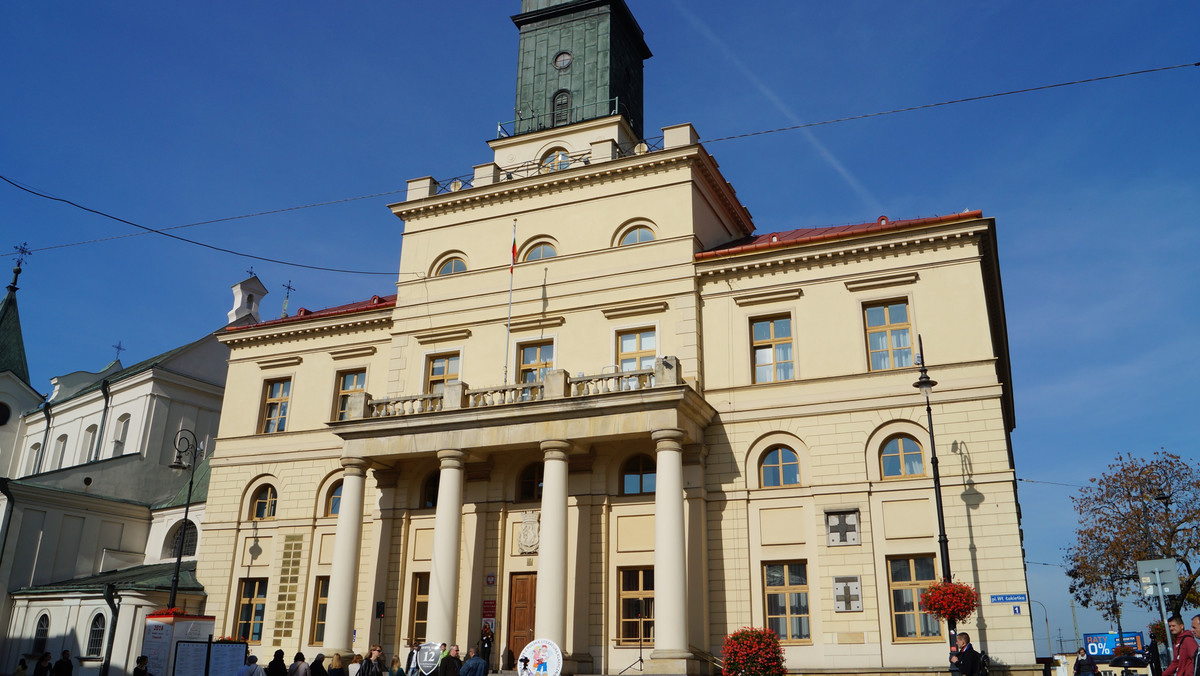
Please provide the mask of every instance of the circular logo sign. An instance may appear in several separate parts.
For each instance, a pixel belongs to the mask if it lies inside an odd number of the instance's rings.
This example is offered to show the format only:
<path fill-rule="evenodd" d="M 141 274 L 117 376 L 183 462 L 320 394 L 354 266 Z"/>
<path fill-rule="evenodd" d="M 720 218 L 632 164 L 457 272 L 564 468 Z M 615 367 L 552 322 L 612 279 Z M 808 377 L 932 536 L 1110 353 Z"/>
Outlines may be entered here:
<path fill-rule="evenodd" d="M 428 676 L 437 668 L 441 654 L 441 650 L 439 644 L 428 642 L 419 646 L 416 658 L 417 665 L 421 673 Z"/>
<path fill-rule="evenodd" d="M 554 642 L 544 639 L 536 639 L 524 646 L 518 659 L 518 676 L 560 676 L 563 662 L 561 650 Z"/>

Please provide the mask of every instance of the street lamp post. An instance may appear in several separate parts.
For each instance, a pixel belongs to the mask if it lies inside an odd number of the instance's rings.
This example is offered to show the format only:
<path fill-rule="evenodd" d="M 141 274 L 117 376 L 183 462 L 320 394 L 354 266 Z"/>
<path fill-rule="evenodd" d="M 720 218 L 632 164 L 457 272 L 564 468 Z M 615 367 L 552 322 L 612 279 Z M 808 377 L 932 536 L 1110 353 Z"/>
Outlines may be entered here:
<path fill-rule="evenodd" d="M 172 577 L 168 608 L 176 607 L 177 592 L 188 524 L 188 519 L 193 488 L 196 461 L 203 454 L 203 445 L 197 442 L 196 435 L 191 430 L 181 429 L 175 436 L 174 445 L 176 452 L 174 460 L 169 467 L 178 474 L 185 470 L 189 470 L 188 488 L 184 514 L 179 533 L 179 542 L 176 548 L 176 561 Z M 188 462 L 184 462 L 186 456 Z"/>
<path fill-rule="evenodd" d="M 1030 599 L 1030 603 L 1037 603 L 1043 610 L 1046 622 L 1047 641 L 1048 651 L 1047 657 L 1053 657 L 1054 653 L 1053 652 L 1048 619 L 1048 613 L 1044 604 L 1037 600 Z M 1031 618 L 1031 624 L 1032 622 L 1032 616 Z"/>
<path fill-rule="evenodd" d="M 930 396 L 932 389 L 938 383 L 929 377 L 923 353 L 923 344 L 920 336 L 918 336 L 918 356 L 920 367 L 920 376 L 913 386 L 920 390 L 925 399 L 930 443 L 930 461 L 932 469 L 938 530 L 942 575 L 943 582 L 947 583 L 951 582 L 951 570 L 949 556 L 948 540 L 946 532 L 939 466 L 939 462 L 936 451 Z M 952 618 L 947 620 L 949 632 L 949 642 L 952 653 L 956 647 L 956 621 Z"/>

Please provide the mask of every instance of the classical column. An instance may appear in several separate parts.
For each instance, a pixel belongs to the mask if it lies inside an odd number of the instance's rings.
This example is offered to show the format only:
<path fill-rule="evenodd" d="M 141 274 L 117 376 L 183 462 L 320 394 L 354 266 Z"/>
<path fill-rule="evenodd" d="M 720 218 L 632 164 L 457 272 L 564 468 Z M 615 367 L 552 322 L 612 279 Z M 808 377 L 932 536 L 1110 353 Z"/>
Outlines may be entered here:
<path fill-rule="evenodd" d="M 655 535 L 654 574 L 654 611 L 655 649 L 651 654 L 651 659 L 689 659 L 693 656 L 688 650 L 686 575 L 683 478 L 681 441 L 684 433 L 678 429 L 662 429 L 651 432 L 656 445 Z"/>
<path fill-rule="evenodd" d="M 462 503 L 463 497 L 463 459 L 466 453 L 456 450 L 442 450 L 437 453 L 440 463 L 439 482 L 434 527 L 434 539 L 431 566 L 427 632 L 427 641 L 452 643 L 456 641 L 455 631 L 460 569 Z"/>
<path fill-rule="evenodd" d="M 567 506 L 568 484 L 567 452 L 571 443 L 564 440 L 548 440 L 540 442 L 544 455 L 544 465 L 538 555 L 535 622 L 534 637 L 551 640 L 565 651 L 567 574 Z"/>
<path fill-rule="evenodd" d="M 329 589 L 325 633 L 325 650 L 329 653 L 351 653 L 354 625 L 354 608 L 357 597 L 358 572 L 360 567 L 365 478 L 367 463 L 363 458 L 344 457 L 340 460 L 344 469 L 343 473 L 341 499 L 337 523 Z"/>

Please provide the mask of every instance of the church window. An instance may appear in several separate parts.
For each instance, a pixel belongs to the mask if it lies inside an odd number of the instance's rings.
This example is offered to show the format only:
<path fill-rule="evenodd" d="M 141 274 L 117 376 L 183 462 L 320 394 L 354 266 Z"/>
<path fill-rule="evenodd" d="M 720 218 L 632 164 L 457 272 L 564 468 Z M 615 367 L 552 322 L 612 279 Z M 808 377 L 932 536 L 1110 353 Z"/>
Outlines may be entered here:
<path fill-rule="evenodd" d="M 924 476 L 923 455 L 920 445 L 911 437 L 904 435 L 900 435 L 891 438 L 884 445 L 881 455 L 881 470 L 883 478 L 897 478 L 919 476 Z"/>
<path fill-rule="evenodd" d="M 656 478 L 656 467 L 654 459 L 644 454 L 638 454 L 627 460 L 622 469 L 622 495 L 628 495 L 651 494 L 655 492 Z"/>
<path fill-rule="evenodd" d="M 348 416 L 350 395 L 365 391 L 366 369 L 351 370 L 337 373 L 337 395 L 335 401 L 334 420 L 346 420 Z"/>
<path fill-rule="evenodd" d="M 286 431 L 288 411 L 290 399 L 290 378 L 279 379 L 267 381 L 264 386 L 262 417 L 259 433 L 269 434 Z"/>
<path fill-rule="evenodd" d="M 9 420 L 11 416 L 11 408 L 6 404 L 0 401 L 0 426 L 6 425 Z"/>
<path fill-rule="evenodd" d="M 409 636 L 418 644 L 425 642 L 428 615 L 429 599 L 430 573 L 426 572 L 421 572 L 413 574 L 410 614 L 411 620 Z"/>
<path fill-rule="evenodd" d="M 519 347 L 520 357 L 519 383 L 535 383 L 544 380 L 546 373 L 553 368 L 554 360 L 554 346 L 553 341 L 544 341 L 534 343 L 524 344 Z"/>
<path fill-rule="evenodd" d="M 98 429 L 97 425 L 90 425 L 85 430 L 81 449 L 81 453 L 85 459 L 85 462 L 91 462 L 99 459 L 99 448 L 96 442 L 96 437 Z"/>
<path fill-rule="evenodd" d="M 774 632 L 782 643 L 807 642 L 811 640 L 809 617 L 809 605 L 807 575 L 805 562 L 795 561 L 763 564 L 764 575 L 765 615 L 768 628 Z"/>
<path fill-rule="evenodd" d="M 435 276 L 445 276 L 465 272 L 467 269 L 465 261 L 459 257 L 453 257 L 440 264 L 435 272 Z"/>
<path fill-rule="evenodd" d="M 928 640 L 940 638 L 942 634 L 941 623 L 935 616 L 921 611 L 918 600 L 920 593 L 936 581 L 936 569 L 933 555 L 895 558 L 888 559 L 888 577 L 891 600 L 894 637 L 898 641 Z"/>
<path fill-rule="evenodd" d="M 619 602 L 619 624 L 618 643 L 622 645 L 639 645 L 652 646 L 654 642 L 654 571 L 652 567 L 640 567 L 638 568 L 625 568 L 618 571 L 620 581 Z"/>
<path fill-rule="evenodd" d="M 433 471 L 426 479 L 423 485 L 421 504 L 421 508 L 436 508 L 440 483 L 440 471 Z"/>
<path fill-rule="evenodd" d="M 458 352 L 428 356 L 426 367 L 425 393 L 439 395 L 443 393 L 446 384 L 459 378 L 460 357 Z"/>
<path fill-rule="evenodd" d="M 567 151 L 561 148 L 555 148 L 543 155 L 541 166 L 541 172 L 546 173 L 568 169 L 571 163 L 571 159 Z"/>
<path fill-rule="evenodd" d="M 35 443 L 30 448 L 30 455 L 29 474 L 40 474 L 44 458 L 43 446 L 39 443 Z"/>
<path fill-rule="evenodd" d="M 49 628 L 49 615 L 44 613 L 38 617 L 35 627 L 32 653 L 39 656 L 45 652 L 48 638 Z"/>
<path fill-rule="evenodd" d="M 864 315 L 869 361 L 871 371 L 894 369 L 914 366 L 910 334 L 911 330 L 907 302 L 900 300 L 864 306 Z"/>
<path fill-rule="evenodd" d="M 124 453 L 126 441 L 128 434 L 131 418 L 130 414 L 126 413 L 118 417 L 114 430 L 113 439 L 113 457 L 119 457 Z"/>
<path fill-rule="evenodd" d="M 263 486 L 256 491 L 251 507 L 251 520 L 265 520 L 274 519 L 276 514 L 277 498 L 277 493 L 273 486 L 268 484 Z"/>
<path fill-rule="evenodd" d="M 51 460 L 52 462 L 57 464 L 57 467 L 62 467 L 67 464 L 67 460 L 65 454 L 68 441 L 68 435 L 60 435 L 56 440 L 54 450 L 54 454 Z"/>
<path fill-rule="evenodd" d="M 619 245 L 623 246 L 652 241 L 655 239 L 653 232 L 647 226 L 637 226 L 624 234 L 619 241 Z"/>
<path fill-rule="evenodd" d="M 318 576 L 315 580 L 314 603 L 312 630 L 312 645 L 323 645 L 327 612 L 330 580 L 330 576 Z"/>
<path fill-rule="evenodd" d="M 556 251 L 553 245 L 546 243 L 539 243 L 529 249 L 524 258 L 525 261 L 532 261 L 552 258 L 556 256 Z"/>
<path fill-rule="evenodd" d="M 168 557 L 173 558 L 178 557 L 182 546 L 182 556 L 194 556 L 196 552 L 198 533 L 197 529 L 194 523 L 189 519 L 176 525 L 170 538 L 171 544 Z"/>
<path fill-rule="evenodd" d="M 570 93 L 565 90 L 561 90 L 553 96 L 553 126 L 560 126 L 570 123 Z"/>
<path fill-rule="evenodd" d="M 790 317 L 785 315 L 751 320 L 751 327 L 753 370 L 753 382 L 762 383 L 792 380 L 794 373 Z"/>
<path fill-rule="evenodd" d="M 798 456 L 793 450 L 783 446 L 772 448 L 763 458 L 760 473 L 762 487 L 778 487 L 796 485 L 800 485 L 800 468 Z"/>
<path fill-rule="evenodd" d="M 251 643 L 261 643 L 263 629 L 267 591 L 267 578 L 248 578 L 241 581 L 239 587 L 238 613 L 236 623 L 235 636 Z"/>
<path fill-rule="evenodd" d="M 540 462 L 535 462 L 525 467 L 521 473 L 518 485 L 518 501 L 533 501 L 541 499 L 543 492 L 544 470 L 544 463 Z"/>
<path fill-rule="evenodd" d="M 106 631 L 106 620 L 103 614 L 98 613 L 91 621 L 85 655 L 91 657 L 100 657 Z"/>
<path fill-rule="evenodd" d="M 324 516 L 337 516 L 340 512 L 340 504 L 342 493 L 343 483 L 339 481 L 335 485 L 329 492 L 326 499 L 324 511 Z"/>

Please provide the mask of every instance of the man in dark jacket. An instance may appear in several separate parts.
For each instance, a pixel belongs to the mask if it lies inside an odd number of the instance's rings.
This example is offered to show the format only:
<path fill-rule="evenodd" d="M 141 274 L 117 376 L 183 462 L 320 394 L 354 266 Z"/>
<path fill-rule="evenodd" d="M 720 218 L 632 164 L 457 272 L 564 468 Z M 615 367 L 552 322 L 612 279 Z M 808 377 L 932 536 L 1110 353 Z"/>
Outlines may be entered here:
<path fill-rule="evenodd" d="M 73 666 L 69 650 L 63 650 L 61 654 L 61 659 L 55 663 L 51 672 L 53 676 L 72 676 Z"/>
<path fill-rule="evenodd" d="M 460 671 L 460 676 L 487 676 L 488 670 L 488 665 L 481 656 L 477 654 L 474 648 L 468 650 L 468 658 L 463 664 Z"/>
<path fill-rule="evenodd" d="M 460 676 L 461 669 L 463 664 L 459 655 L 459 646 L 455 644 L 449 647 L 447 656 L 442 659 L 437 668 L 437 676 Z"/>
<path fill-rule="evenodd" d="M 959 632 L 956 637 L 956 641 L 958 649 L 956 653 L 950 657 L 950 663 L 957 665 L 959 671 L 962 676 L 976 676 L 979 667 L 980 659 L 980 654 L 970 645 L 970 635 L 964 632 Z"/>
<path fill-rule="evenodd" d="M 266 676 L 287 676 L 288 670 L 288 666 L 284 661 L 285 652 L 281 649 L 277 649 L 274 654 L 274 659 L 268 665 L 266 669 Z"/>

